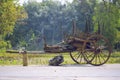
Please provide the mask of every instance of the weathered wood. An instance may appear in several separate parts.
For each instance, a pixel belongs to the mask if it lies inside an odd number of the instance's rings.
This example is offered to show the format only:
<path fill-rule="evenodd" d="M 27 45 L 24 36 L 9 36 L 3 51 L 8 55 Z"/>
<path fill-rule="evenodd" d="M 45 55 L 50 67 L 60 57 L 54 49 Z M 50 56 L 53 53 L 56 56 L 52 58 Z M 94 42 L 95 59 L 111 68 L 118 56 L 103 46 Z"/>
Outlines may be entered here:
<path fill-rule="evenodd" d="M 23 59 L 23 66 L 28 66 L 28 59 L 27 52 L 25 50 L 23 53 L 22 51 Z"/>

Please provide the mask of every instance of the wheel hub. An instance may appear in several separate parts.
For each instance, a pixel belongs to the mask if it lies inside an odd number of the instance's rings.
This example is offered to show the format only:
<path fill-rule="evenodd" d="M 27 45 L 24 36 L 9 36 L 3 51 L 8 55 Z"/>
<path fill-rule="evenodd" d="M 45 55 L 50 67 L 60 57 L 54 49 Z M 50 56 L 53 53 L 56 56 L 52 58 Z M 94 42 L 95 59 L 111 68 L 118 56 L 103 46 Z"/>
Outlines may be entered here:
<path fill-rule="evenodd" d="M 99 48 L 95 50 L 95 54 L 99 54 L 101 51 Z"/>

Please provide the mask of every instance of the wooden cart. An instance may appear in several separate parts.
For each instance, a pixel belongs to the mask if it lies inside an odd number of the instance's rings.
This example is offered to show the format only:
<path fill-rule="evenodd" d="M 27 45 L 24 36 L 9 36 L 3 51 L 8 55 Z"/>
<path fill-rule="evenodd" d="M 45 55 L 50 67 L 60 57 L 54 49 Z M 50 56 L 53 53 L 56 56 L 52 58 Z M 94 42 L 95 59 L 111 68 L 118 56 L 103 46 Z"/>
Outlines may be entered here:
<path fill-rule="evenodd" d="M 108 39 L 107 39 L 102 35 L 98 32 L 94 33 L 89 34 L 91 33 L 79 33 L 79 35 L 74 34 L 74 31 L 73 34 L 68 36 L 66 36 L 66 37 L 63 43 L 62 43 L 58 45 L 49 46 L 46 44 L 45 43 L 44 50 L 45 52 L 58 53 L 65 52 L 69 52 L 71 57 L 73 61 L 79 64 L 90 64 L 95 66 L 99 66 L 104 64 L 109 60 L 112 50 L 110 45 Z"/>

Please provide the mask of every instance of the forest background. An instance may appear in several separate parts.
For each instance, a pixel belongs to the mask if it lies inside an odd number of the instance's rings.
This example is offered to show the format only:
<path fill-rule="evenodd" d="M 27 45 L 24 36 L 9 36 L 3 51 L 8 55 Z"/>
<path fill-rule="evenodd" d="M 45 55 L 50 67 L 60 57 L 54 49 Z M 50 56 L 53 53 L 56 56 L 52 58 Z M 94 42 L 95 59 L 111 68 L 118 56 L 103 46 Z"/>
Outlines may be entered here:
<path fill-rule="evenodd" d="M 8 49 L 19 49 L 20 47 L 24 47 L 28 50 L 42 50 L 43 48 L 43 40 L 42 36 L 44 35 L 46 38 L 48 44 L 52 45 L 61 42 L 64 38 L 64 34 L 70 34 L 72 31 L 72 21 L 74 20 L 76 23 L 77 28 L 82 32 L 85 32 L 86 22 L 87 19 L 89 19 L 89 32 L 92 33 L 97 31 L 99 26 L 102 33 L 105 37 L 109 39 L 110 42 L 114 49 L 120 50 L 120 0 L 73 0 L 73 2 L 67 2 L 63 4 L 59 1 L 49 0 L 42 0 L 42 2 L 37 2 L 33 0 L 31 0 L 21 5 L 18 2 L 18 0 L 0 0 L 0 51 Z"/>

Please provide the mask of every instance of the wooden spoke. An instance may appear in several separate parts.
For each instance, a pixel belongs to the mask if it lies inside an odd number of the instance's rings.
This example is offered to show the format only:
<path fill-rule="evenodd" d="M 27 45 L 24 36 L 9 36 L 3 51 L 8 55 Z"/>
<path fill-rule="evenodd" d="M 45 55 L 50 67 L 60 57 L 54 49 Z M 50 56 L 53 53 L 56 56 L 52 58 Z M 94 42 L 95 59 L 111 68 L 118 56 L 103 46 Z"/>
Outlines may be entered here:
<path fill-rule="evenodd" d="M 78 51 L 74 52 L 70 52 L 70 56 L 72 59 L 72 60 L 78 64 L 86 64 L 87 63 L 85 59 L 84 58 L 83 53 L 82 53 Z"/>

